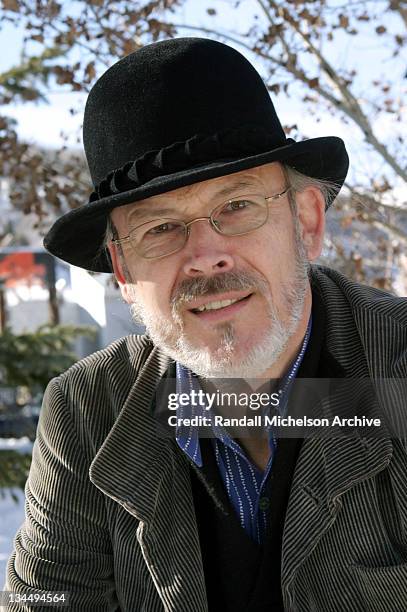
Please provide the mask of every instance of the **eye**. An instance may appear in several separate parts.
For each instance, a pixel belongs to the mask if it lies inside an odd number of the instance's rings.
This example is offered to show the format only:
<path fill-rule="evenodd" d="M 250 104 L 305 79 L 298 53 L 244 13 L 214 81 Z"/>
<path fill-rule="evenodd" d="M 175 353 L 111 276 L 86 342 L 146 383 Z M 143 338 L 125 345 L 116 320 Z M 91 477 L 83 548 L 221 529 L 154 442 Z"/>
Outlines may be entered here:
<path fill-rule="evenodd" d="M 179 225 L 175 223 L 166 222 L 159 225 L 154 226 L 154 227 L 147 231 L 145 235 L 156 235 L 161 234 L 168 233 L 180 227 L 179 226 Z"/>
<path fill-rule="evenodd" d="M 226 204 L 222 210 L 222 213 L 225 212 L 227 213 L 234 212 L 241 210 L 244 210 L 249 208 L 254 204 L 249 200 L 241 199 L 243 200 L 237 200 L 231 201 L 227 203 Z"/>

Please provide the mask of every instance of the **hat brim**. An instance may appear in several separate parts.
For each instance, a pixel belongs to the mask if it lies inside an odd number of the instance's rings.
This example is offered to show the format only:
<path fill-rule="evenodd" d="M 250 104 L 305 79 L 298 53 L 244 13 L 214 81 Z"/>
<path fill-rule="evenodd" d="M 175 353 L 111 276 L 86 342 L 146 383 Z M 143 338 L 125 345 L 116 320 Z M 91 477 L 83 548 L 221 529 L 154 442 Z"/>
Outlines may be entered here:
<path fill-rule="evenodd" d="M 220 160 L 155 178 L 137 188 L 105 197 L 99 200 L 84 205 L 65 214 L 54 223 L 44 239 L 44 247 L 55 256 L 67 262 L 90 271 L 112 273 L 112 268 L 109 253 L 103 246 L 107 216 L 112 209 L 199 182 L 231 174 L 275 161 L 286 162 L 291 167 L 305 175 L 319 179 L 328 180 L 337 186 L 336 196 L 345 180 L 349 164 L 348 156 L 342 139 L 335 137 L 321 137 L 298 142 L 294 142 L 270 151 L 237 159 Z M 332 198 L 327 207 L 333 202 Z"/>

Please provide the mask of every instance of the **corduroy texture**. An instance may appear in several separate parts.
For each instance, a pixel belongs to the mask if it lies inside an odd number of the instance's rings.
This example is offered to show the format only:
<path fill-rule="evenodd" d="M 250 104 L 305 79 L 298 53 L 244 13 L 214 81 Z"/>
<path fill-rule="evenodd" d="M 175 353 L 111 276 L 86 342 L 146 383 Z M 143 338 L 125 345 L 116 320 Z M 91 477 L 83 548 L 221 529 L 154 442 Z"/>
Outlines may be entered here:
<path fill-rule="evenodd" d="M 174 447 L 173 440 L 158 437 L 149 406 L 156 386 L 170 362 L 145 336 L 128 336 L 85 359 L 51 382 L 44 401 L 27 489 L 26 521 L 16 536 L 14 552 L 9 562 L 6 589 L 23 593 L 31 586 L 39 592 L 59 589 L 71 591 L 70 611 L 177 612 L 208 611 L 188 462 Z M 399 612 L 407 610 L 407 451 L 400 439 L 355 437 L 311 438 L 303 441 L 293 478 L 283 533 L 281 585 L 286 612 Z M 313 284 L 320 292 L 326 315 L 326 348 L 350 377 L 390 378 L 407 376 L 407 301 L 356 283 L 330 269 L 312 267 Z M 27 606 L 9 605 L 9 612 L 31 609 Z M 49 608 L 41 607 L 32 609 L 45 612 Z"/>
<path fill-rule="evenodd" d="M 181 38 L 162 41 L 146 46 L 122 59 L 103 74 L 89 94 L 84 117 L 84 146 L 95 189 L 88 203 L 64 215 L 54 223 L 44 240 L 44 247 L 59 258 L 89 270 L 112 272 L 107 250 L 100 250 L 106 228 L 106 216 L 113 208 L 196 183 L 275 161 L 285 162 L 304 174 L 336 183 L 338 192 L 346 177 L 349 161 L 343 141 L 336 137 L 324 137 L 298 142 L 286 137 L 266 87 L 257 71 L 239 52 L 224 44 L 207 39 Z"/>

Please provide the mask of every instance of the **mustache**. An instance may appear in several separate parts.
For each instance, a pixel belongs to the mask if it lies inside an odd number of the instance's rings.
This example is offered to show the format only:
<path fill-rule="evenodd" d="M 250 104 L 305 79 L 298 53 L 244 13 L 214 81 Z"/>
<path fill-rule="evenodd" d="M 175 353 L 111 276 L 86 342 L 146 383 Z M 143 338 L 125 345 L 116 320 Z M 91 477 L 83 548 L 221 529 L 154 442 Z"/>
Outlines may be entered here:
<path fill-rule="evenodd" d="M 231 272 L 219 274 L 209 277 L 201 277 L 190 279 L 185 279 L 180 283 L 171 297 L 170 302 L 173 309 L 177 310 L 186 303 L 205 295 L 211 295 L 215 296 L 221 293 L 228 291 L 257 290 L 264 293 L 268 290 L 268 284 L 265 278 L 261 274 L 242 272 Z"/>

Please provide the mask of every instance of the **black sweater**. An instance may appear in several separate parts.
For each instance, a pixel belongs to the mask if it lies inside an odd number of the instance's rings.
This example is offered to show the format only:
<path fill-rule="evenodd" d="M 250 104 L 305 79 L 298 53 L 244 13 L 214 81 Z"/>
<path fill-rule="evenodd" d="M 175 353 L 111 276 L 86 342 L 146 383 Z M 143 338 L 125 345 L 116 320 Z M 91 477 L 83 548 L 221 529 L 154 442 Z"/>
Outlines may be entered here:
<path fill-rule="evenodd" d="M 217 467 L 210 440 L 203 438 L 200 440 L 204 467 L 199 468 L 191 462 L 191 480 L 202 554 L 209 607 L 210 612 L 278 612 L 284 610 L 281 591 L 281 553 L 283 529 L 290 490 L 296 463 L 301 448 L 302 438 L 279 438 L 272 469 L 264 494 L 269 500 L 268 530 L 261 545 L 253 541 L 242 527 L 229 501 Z M 313 324 L 311 337 L 296 378 L 337 377 L 343 375 L 340 366 L 324 348 L 324 327 L 325 319 L 322 301 L 314 291 L 312 308 Z"/>

